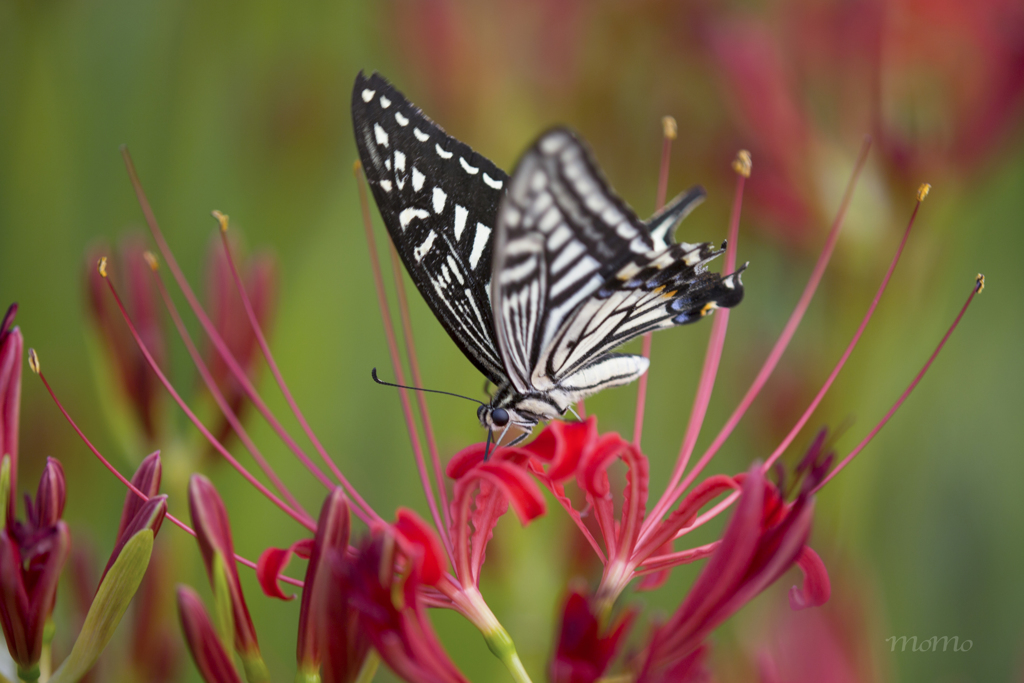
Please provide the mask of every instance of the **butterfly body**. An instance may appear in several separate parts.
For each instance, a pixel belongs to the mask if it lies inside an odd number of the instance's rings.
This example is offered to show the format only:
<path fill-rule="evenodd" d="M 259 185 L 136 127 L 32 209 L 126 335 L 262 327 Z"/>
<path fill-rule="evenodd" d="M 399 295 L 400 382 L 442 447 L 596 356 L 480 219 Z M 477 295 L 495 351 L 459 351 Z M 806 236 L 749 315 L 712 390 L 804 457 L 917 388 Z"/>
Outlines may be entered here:
<path fill-rule="evenodd" d="M 671 236 L 679 221 L 705 197 L 701 187 L 685 192 L 645 223 L 610 189 L 586 146 L 569 129 L 555 128 L 542 135 L 523 156 L 511 176 L 436 125 L 382 77 L 358 75 L 353 92 L 352 109 L 357 144 L 366 176 L 394 245 L 417 288 L 453 341 L 496 388 L 490 402 L 477 411 L 481 423 L 493 432 L 518 427 L 525 437 L 537 423 L 563 416 L 574 403 L 605 388 L 630 383 L 647 371 L 650 362 L 642 356 L 614 353 L 612 349 L 644 333 L 698 320 L 719 307 L 732 307 L 743 298 L 739 271 L 724 277 L 706 271 L 707 262 L 722 253 L 707 243 L 675 243 Z"/>

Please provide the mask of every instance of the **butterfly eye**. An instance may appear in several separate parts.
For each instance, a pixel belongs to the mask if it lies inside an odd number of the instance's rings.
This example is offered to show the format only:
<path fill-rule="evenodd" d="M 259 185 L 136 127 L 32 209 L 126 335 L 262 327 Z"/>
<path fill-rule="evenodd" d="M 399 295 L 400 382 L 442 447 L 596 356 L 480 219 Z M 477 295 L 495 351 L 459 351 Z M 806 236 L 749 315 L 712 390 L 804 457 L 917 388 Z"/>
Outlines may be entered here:
<path fill-rule="evenodd" d="M 507 410 L 499 407 L 493 410 L 491 414 L 491 419 L 494 425 L 499 427 L 503 427 L 507 425 L 510 419 Z"/>

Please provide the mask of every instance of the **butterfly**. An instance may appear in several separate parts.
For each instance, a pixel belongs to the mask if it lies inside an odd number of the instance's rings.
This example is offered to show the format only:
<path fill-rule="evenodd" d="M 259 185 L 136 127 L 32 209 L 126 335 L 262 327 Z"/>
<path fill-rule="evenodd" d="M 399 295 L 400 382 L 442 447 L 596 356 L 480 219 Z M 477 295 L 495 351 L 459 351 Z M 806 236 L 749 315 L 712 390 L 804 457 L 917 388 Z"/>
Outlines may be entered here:
<path fill-rule="evenodd" d="M 586 144 L 566 127 L 549 129 L 523 154 L 511 176 L 438 126 L 380 75 L 359 73 L 352 92 L 352 117 L 358 150 L 367 180 L 390 237 L 413 282 L 451 339 L 496 389 L 489 403 L 481 403 L 477 417 L 499 444 L 512 425 L 522 432 L 512 443 L 525 438 L 539 422 L 561 417 L 578 401 L 604 389 L 633 382 L 649 368 L 647 357 L 612 352 L 617 346 L 648 332 L 697 321 L 719 308 L 736 306 L 743 298 L 742 269 L 724 277 L 707 271 L 707 263 L 723 252 L 707 243 L 674 242 L 675 227 L 706 195 L 700 186 L 684 191 L 645 223 L 609 187 Z"/>

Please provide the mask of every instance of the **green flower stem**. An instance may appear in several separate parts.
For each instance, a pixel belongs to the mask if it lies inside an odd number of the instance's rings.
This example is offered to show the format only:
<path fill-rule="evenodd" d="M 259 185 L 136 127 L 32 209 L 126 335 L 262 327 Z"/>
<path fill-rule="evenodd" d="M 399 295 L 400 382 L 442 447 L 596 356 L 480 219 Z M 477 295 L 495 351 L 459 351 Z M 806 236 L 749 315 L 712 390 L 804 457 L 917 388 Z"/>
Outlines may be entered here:
<path fill-rule="evenodd" d="M 532 683 L 532 682 L 519 657 L 511 637 L 503 627 L 495 621 L 495 625 L 483 633 L 486 642 L 489 648 L 504 665 L 517 683 Z"/>
<path fill-rule="evenodd" d="M 374 678 L 380 662 L 380 658 L 376 650 L 371 649 L 366 656 L 354 683 L 370 683 Z"/>
<path fill-rule="evenodd" d="M 42 647 L 39 665 L 39 679 L 40 683 L 47 683 L 51 676 L 52 672 L 52 646 L 51 648 L 52 634 L 49 639 L 45 639 Z M 47 626 L 52 625 L 52 619 Z"/>
<path fill-rule="evenodd" d="M 511 637 L 497 619 L 477 589 L 470 587 L 450 596 L 463 613 L 481 632 L 490 650 L 506 667 L 516 683 L 533 683 L 523 666 Z"/>

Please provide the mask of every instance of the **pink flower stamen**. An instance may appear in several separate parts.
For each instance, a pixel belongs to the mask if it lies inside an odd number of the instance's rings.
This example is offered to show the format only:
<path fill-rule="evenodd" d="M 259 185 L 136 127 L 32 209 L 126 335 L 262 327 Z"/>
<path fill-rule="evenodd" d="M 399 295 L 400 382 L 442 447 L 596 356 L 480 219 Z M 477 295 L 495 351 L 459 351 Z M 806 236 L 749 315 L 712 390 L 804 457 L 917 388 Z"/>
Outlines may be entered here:
<path fill-rule="evenodd" d="M 661 211 L 666 201 L 672 142 L 677 134 L 677 125 L 674 118 L 667 116 L 662 119 L 663 127 L 663 139 L 660 168 L 655 207 L 656 212 Z M 640 447 L 644 421 L 648 378 L 648 374 L 644 373 L 638 380 L 638 389 L 633 438 L 633 442 L 636 447 Z M 652 333 L 643 334 L 641 355 L 645 358 L 650 358 L 652 345 Z M 581 400 L 580 418 L 584 417 Z"/>
<path fill-rule="evenodd" d="M 423 386 L 416 353 L 408 304 L 402 270 L 394 245 L 389 240 L 389 249 L 397 296 L 398 304 L 408 360 L 413 380 L 414 386 L 419 387 Z M 422 392 L 415 392 L 421 419 L 431 458 L 445 529 L 450 528 L 451 524 L 447 491 L 442 474 L 443 470 L 429 413 L 426 402 L 426 395 Z"/>
<path fill-rule="evenodd" d="M 259 322 L 250 298 L 237 269 L 226 233 L 227 221 L 226 216 L 215 214 L 222 227 L 221 236 L 225 255 L 239 295 L 260 349 L 282 394 L 303 431 L 321 458 L 338 480 L 361 506 L 368 509 L 368 505 L 347 481 L 312 429 L 290 391 L 276 362 Z"/>
<path fill-rule="evenodd" d="M 402 367 L 392 320 L 384 286 L 380 265 L 361 165 L 357 162 L 355 172 L 365 233 L 379 306 L 385 331 L 391 363 L 395 372 L 398 384 L 406 384 L 405 377 Z M 425 495 L 430 512 L 451 562 L 455 565 L 455 556 L 450 538 L 446 528 L 442 523 L 431 483 L 431 479 L 412 412 L 408 389 L 398 388 L 406 424 Z"/>
<path fill-rule="evenodd" d="M 127 148 L 121 147 L 122 156 L 139 204 L 150 232 L 182 293 L 215 348 L 249 399 L 283 442 L 305 463 L 309 459 L 276 418 L 256 391 L 244 369 L 240 366 L 200 303 L 180 268 L 165 239 L 146 196 Z M 377 521 L 381 519 L 340 472 L 333 468 L 339 481 L 350 497 L 357 505 L 353 512 L 365 521 Z"/>
<path fill-rule="evenodd" d="M 34 370 L 59 410 L 78 436 L 98 460 L 130 491 L 144 501 L 148 501 L 149 497 L 139 489 L 110 463 L 86 436 L 59 400 L 38 364 L 38 361 L 34 361 Z M 196 534 L 192 528 L 168 512 L 165 518 L 195 538 Z M 256 563 L 236 553 L 234 554 L 235 560 L 243 565 L 255 570 L 257 567 Z M 303 582 L 287 576 L 281 575 L 278 579 L 295 586 L 302 587 Z M 35 357 L 35 352 L 30 349 L 30 358 Z"/>
<path fill-rule="evenodd" d="M 918 198 L 901 240 L 875 295 L 853 337 L 823 385 L 806 410 L 780 444 L 764 463 L 763 468 L 766 472 L 789 446 L 814 412 L 832 385 L 860 339 L 873 315 L 901 257 L 913 226 L 920 207 L 924 197 L 919 193 Z"/>
<path fill-rule="evenodd" d="M 815 488 L 815 492 L 825 485 L 849 464 L 878 433 L 898 410 L 913 391 L 927 372 L 960 322 L 965 313 L 977 294 L 983 290 L 985 282 L 984 276 L 979 274 L 976 278 L 976 282 L 960 311 L 924 365 L 898 399 L 883 417 L 860 443 L 830 472 L 822 480 Z"/>
<path fill-rule="evenodd" d="M 301 512 L 312 522 L 311 517 L 279 477 L 276 472 L 266 460 L 241 423 L 236 414 L 231 408 L 210 372 L 208 367 L 197 349 L 163 283 L 156 268 L 151 268 L 158 290 L 177 330 L 185 346 L 203 381 L 218 407 L 242 443 L 280 494 L 289 501 L 293 508 Z M 330 480 L 317 468 L 314 472 L 326 486 L 331 487 Z"/>
<path fill-rule="evenodd" d="M 309 530 L 315 530 L 315 524 L 309 516 L 296 511 L 260 482 L 242 465 L 230 453 L 201 422 L 169 381 L 157 364 L 133 324 L 110 278 L 104 277 L 109 289 L 137 345 L 161 383 L 193 424 L 215 449 L 258 491 L 283 511 Z"/>
<path fill-rule="evenodd" d="M 771 375 L 799 325 L 820 283 L 835 247 L 853 192 L 866 161 L 871 142 L 870 138 L 866 137 L 859 154 L 836 216 L 808 282 L 795 308 L 768 357 L 741 401 L 712 443 L 683 481 L 679 482 L 682 471 L 672 478 L 664 494 L 652 512 L 651 520 L 659 519 L 692 483 L 729 437 Z"/>

